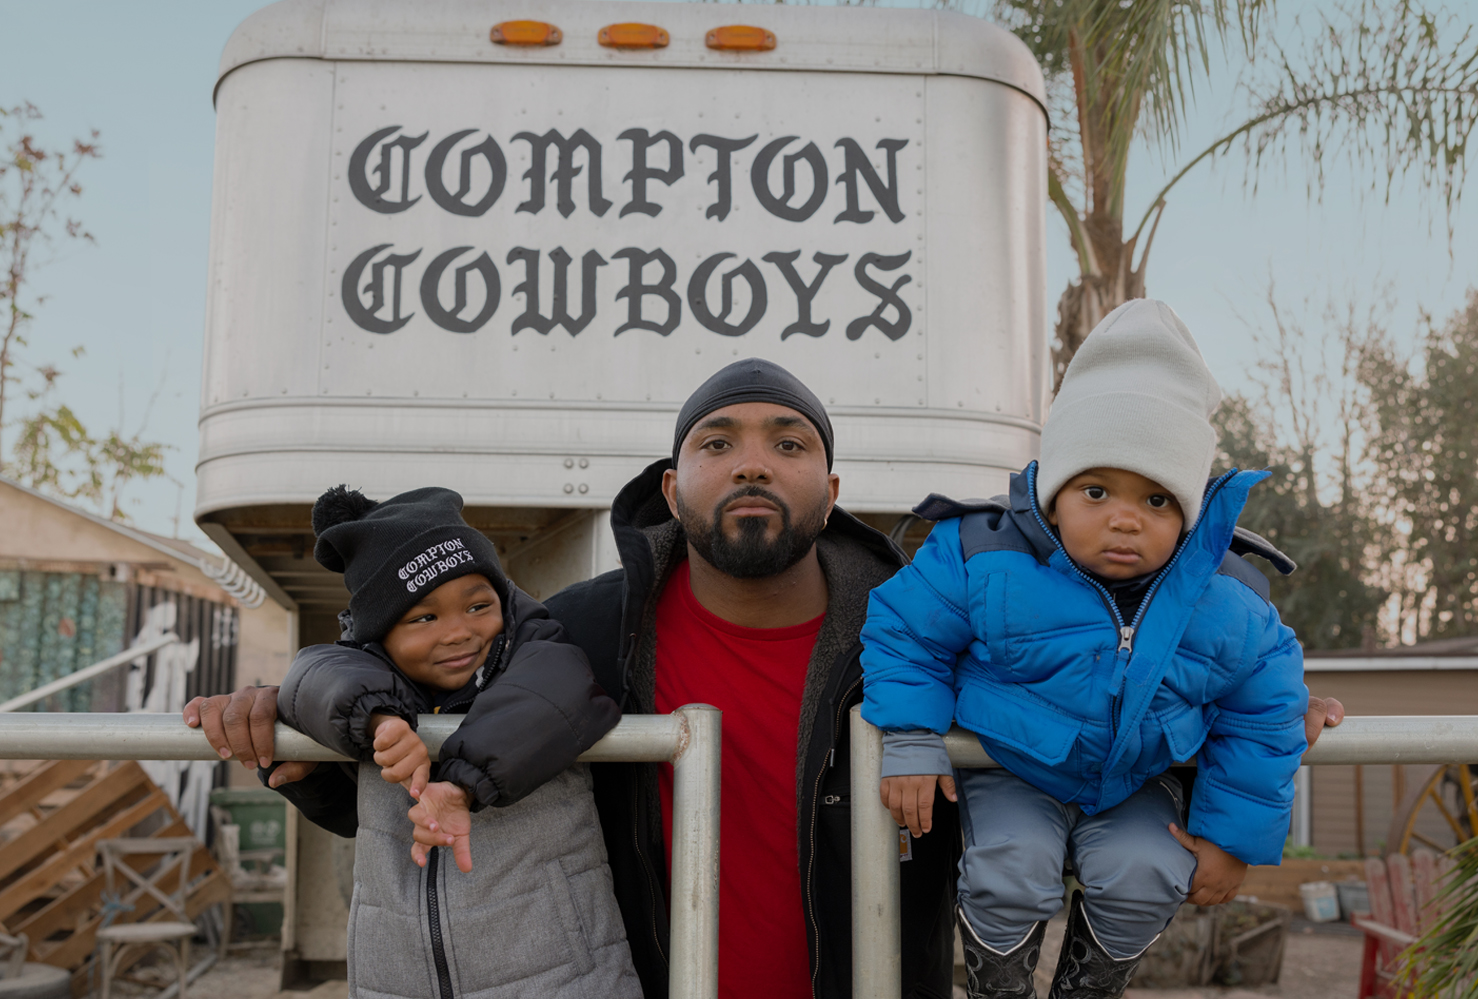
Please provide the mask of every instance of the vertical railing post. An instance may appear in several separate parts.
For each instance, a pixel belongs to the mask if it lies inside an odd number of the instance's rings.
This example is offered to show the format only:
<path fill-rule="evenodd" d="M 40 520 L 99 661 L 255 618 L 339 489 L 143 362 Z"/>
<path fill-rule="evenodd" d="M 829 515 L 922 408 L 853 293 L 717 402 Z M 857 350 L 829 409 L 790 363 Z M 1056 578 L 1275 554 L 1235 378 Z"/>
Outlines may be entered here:
<path fill-rule="evenodd" d="M 899 829 L 879 798 L 882 762 L 882 736 L 879 730 L 861 718 L 861 706 L 852 708 L 850 719 L 852 855 L 852 962 L 853 996 L 857 999 L 897 999 L 902 991 L 900 925 L 900 864 Z"/>
<path fill-rule="evenodd" d="M 720 809 L 721 712 L 711 705 L 693 704 L 676 710 L 686 726 L 686 743 L 674 758 L 670 936 L 669 999 L 715 999 L 718 993 L 719 848 Z"/>

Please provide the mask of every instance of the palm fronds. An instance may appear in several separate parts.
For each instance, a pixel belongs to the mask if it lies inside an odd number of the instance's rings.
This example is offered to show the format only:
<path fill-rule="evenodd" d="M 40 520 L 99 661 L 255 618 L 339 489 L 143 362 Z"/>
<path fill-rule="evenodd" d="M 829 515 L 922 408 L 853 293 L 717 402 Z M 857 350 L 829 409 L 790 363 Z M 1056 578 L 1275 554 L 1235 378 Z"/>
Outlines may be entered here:
<path fill-rule="evenodd" d="M 1456 863 L 1438 895 L 1437 906 L 1444 911 L 1434 925 L 1400 956 L 1399 979 L 1413 999 L 1478 999 L 1478 838 L 1455 847 L 1449 854 Z"/>

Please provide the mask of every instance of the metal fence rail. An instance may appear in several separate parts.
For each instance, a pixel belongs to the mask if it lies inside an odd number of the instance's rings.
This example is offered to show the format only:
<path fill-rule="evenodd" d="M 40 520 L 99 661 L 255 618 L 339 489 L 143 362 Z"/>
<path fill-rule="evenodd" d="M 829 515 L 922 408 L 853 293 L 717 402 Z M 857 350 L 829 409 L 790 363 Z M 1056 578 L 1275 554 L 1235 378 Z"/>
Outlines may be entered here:
<path fill-rule="evenodd" d="M 721 712 L 712 706 L 694 703 L 667 715 L 628 715 L 579 759 L 585 762 L 672 762 L 674 770 L 670 940 L 671 963 L 669 996 L 673 999 L 715 999 L 717 991 Z M 219 760 L 200 729 L 188 728 L 176 714 L 27 713 L 0 715 L 0 759 Z M 276 729 L 276 757 L 281 760 L 344 761 L 348 759 L 279 723 Z M 461 722 L 460 716 L 421 715 L 417 727 L 433 758 Z"/>
<path fill-rule="evenodd" d="M 901 993 L 900 912 L 899 830 L 878 796 L 882 762 L 882 732 L 862 719 L 860 705 L 851 711 L 851 785 L 853 849 L 853 999 L 895 999 Z M 1382 716 L 1378 717 L 1347 717 L 1339 727 L 1326 729 L 1302 761 L 1307 765 L 1456 763 L 1478 761 L 1478 716 Z M 974 735 L 956 727 L 944 739 L 953 765 L 960 767 L 996 767 Z"/>

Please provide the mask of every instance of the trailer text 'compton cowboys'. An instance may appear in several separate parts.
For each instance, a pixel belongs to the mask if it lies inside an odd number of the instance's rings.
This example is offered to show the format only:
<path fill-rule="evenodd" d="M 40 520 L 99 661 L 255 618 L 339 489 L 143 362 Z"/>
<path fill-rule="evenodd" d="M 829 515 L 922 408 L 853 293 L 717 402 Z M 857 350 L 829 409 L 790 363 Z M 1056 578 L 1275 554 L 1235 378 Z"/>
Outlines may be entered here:
<path fill-rule="evenodd" d="M 702 219 L 722 225 L 748 191 L 766 215 L 785 223 L 804 223 L 816 217 L 836 186 L 841 204 L 831 226 L 902 223 L 898 154 L 910 141 L 888 138 L 877 142 L 881 171 L 856 139 L 837 139 L 830 164 L 816 142 L 783 135 L 759 145 L 757 134 L 737 139 L 699 133 L 686 144 L 687 153 L 713 170 L 701 181 L 714 189 Z M 494 317 L 502 296 L 502 276 L 490 253 L 473 244 L 428 250 L 380 242 L 361 250 L 345 265 L 340 291 L 347 316 L 361 329 L 385 335 L 399 330 L 415 317 L 414 297 L 432 324 L 454 333 L 476 333 Z M 422 150 L 430 134 L 408 135 L 392 124 L 366 135 L 350 157 L 347 182 L 355 200 L 374 213 L 390 216 L 420 210 L 480 219 L 499 202 L 509 179 L 504 148 L 490 134 L 476 142 L 477 129 L 454 131 Z M 625 247 L 609 255 L 626 263 L 623 285 L 609 298 L 600 296 L 601 269 L 611 263 L 594 248 L 579 256 L 579 312 L 573 315 L 570 268 L 576 257 L 559 245 L 549 250 L 516 246 L 497 253 L 521 280 L 509 294 L 523 297 L 524 311 L 510 320 L 511 334 L 527 329 L 546 334 L 559 327 L 578 335 L 597 317 L 601 302 L 624 303 L 623 320 L 613 333 L 644 329 L 666 336 L 680 324 L 683 306 L 677 262 L 662 248 Z M 913 314 L 898 293 L 913 277 L 899 271 L 912 257 L 911 249 L 900 252 L 810 252 L 808 266 L 800 263 L 802 249 L 778 249 L 758 255 L 795 300 L 781 339 L 797 333 L 819 338 L 830 330 L 831 318 L 813 315 L 818 294 L 833 269 L 855 258 L 850 274 L 872 309 L 846 322 L 846 338 L 857 341 L 872 327 L 893 341 L 908 333 Z M 606 197 L 602 144 L 582 127 L 569 134 L 518 132 L 508 142 L 527 145 L 526 195 L 513 212 L 537 215 L 550 206 L 567 220 L 577 211 L 576 192 L 583 187 L 587 212 L 602 219 L 617 205 Z M 765 270 L 748 257 L 718 273 L 737 253 L 720 251 L 707 255 L 690 273 L 685 287 L 688 309 L 701 327 L 724 336 L 742 336 L 756 327 L 771 306 Z M 655 218 L 665 211 L 657 184 L 670 188 L 686 176 L 684 143 L 672 132 L 630 128 L 617 137 L 629 146 L 629 170 L 620 178 L 626 198 L 609 229 L 619 233 L 619 219 L 635 215 Z M 552 266 L 552 295 L 546 311 L 541 292 L 541 257 L 547 254 Z M 423 176 L 425 195 L 412 194 L 412 179 Z M 406 271 L 420 262 L 419 282 Z M 843 230 L 838 237 L 850 241 L 858 230 Z M 748 185 L 742 183 L 744 157 L 748 158 Z"/>

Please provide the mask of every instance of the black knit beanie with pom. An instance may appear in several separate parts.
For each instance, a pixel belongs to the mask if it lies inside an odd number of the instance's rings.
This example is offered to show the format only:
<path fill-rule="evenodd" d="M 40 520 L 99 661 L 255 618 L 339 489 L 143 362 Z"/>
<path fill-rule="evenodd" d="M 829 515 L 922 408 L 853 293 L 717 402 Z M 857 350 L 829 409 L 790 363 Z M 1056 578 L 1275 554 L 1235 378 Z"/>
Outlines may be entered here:
<path fill-rule="evenodd" d="M 488 577 L 501 599 L 506 600 L 509 585 L 492 542 L 465 522 L 461 515 L 464 500 L 458 493 L 442 487 L 426 487 L 403 493 L 379 504 L 342 484 L 326 491 L 314 504 L 311 523 L 317 538 L 313 557 L 331 571 L 342 573 L 351 595 L 349 609 L 353 619 L 353 638 L 358 642 L 380 641 L 407 611 L 438 586 L 462 576 L 478 573 Z"/>

